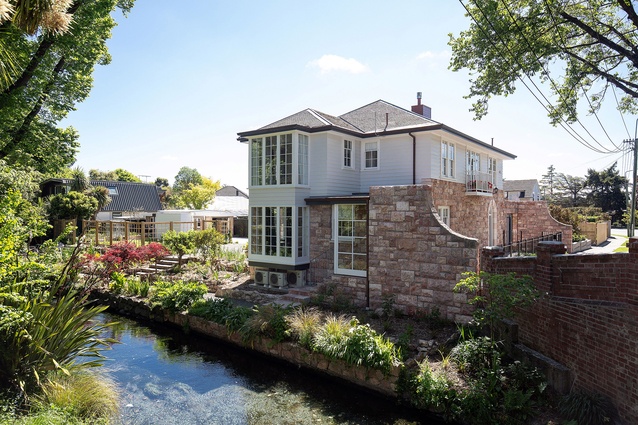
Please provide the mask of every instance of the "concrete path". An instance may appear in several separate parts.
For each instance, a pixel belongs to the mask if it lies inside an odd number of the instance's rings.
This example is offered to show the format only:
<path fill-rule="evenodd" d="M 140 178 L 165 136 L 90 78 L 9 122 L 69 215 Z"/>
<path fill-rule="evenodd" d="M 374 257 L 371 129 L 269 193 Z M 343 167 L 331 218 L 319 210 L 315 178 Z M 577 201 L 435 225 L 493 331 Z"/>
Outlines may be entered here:
<path fill-rule="evenodd" d="M 612 253 L 626 242 L 627 230 L 619 228 L 612 228 L 611 237 L 601 244 L 593 246 L 589 249 L 575 254 L 576 255 L 588 255 L 603 254 Z"/>

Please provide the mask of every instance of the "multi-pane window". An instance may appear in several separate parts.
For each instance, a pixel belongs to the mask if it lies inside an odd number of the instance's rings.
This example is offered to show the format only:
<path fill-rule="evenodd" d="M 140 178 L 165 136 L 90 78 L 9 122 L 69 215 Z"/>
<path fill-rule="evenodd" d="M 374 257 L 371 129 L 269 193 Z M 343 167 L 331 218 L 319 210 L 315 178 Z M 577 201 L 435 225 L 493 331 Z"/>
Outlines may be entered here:
<path fill-rule="evenodd" d="M 265 207 L 264 210 L 265 211 L 264 216 L 264 236 L 265 240 L 264 246 L 265 250 L 264 254 L 270 256 L 277 256 L 277 207 Z"/>
<path fill-rule="evenodd" d="M 265 177 L 264 185 L 277 185 L 277 136 L 270 136 L 265 138 Z"/>
<path fill-rule="evenodd" d="M 479 175 L 480 170 L 480 156 L 478 153 L 471 151 L 466 151 L 467 170 L 467 174 L 471 176 Z"/>
<path fill-rule="evenodd" d="M 263 252 L 263 212 L 262 207 L 251 207 L 251 238 L 250 242 L 251 250 L 251 254 L 261 255 Z"/>
<path fill-rule="evenodd" d="M 497 165 L 497 161 L 495 158 L 489 157 L 488 158 L 488 171 L 490 175 L 490 183 L 495 185 L 496 181 Z"/>
<path fill-rule="evenodd" d="M 307 226 L 308 218 L 308 207 L 272 206 L 264 207 L 250 207 L 250 239 L 249 243 L 251 255 L 258 255 L 275 256 L 287 258 L 298 257 L 304 257 L 308 255 L 308 231 Z"/>
<path fill-rule="evenodd" d="M 293 239 L 293 226 L 292 207 L 279 207 L 279 256 L 284 257 L 292 257 Z"/>
<path fill-rule="evenodd" d="M 442 176 L 447 177 L 455 177 L 455 148 L 454 144 L 446 142 L 441 142 L 441 172 Z"/>
<path fill-rule="evenodd" d="M 263 138 L 256 138 L 251 140 L 251 185 L 258 186 L 262 184 L 263 164 Z"/>
<path fill-rule="evenodd" d="M 365 276 L 367 268 L 367 206 L 363 204 L 357 204 L 351 205 L 336 205 L 335 208 L 336 223 L 335 228 L 335 272 L 360 276 Z"/>
<path fill-rule="evenodd" d="M 365 145 L 365 168 L 378 168 L 378 142 L 366 142 Z"/>
<path fill-rule="evenodd" d="M 307 207 L 298 207 L 297 210 L 297 257 L 305 257 L 307 249 L 304 241 L 308 240 L 306 231 L 307 227 L 305 224 L 307 221 L 306 215 L 308 210 Z"/>
<path fill-rule="evenodd" d="M 343 166 L 347 168 L 352 168 L 352 141 L 348 140 L 344 140 L 344 151 L 343 162 Z"/>
<path fill-rule="evenodd" d="M 300 134 L 298 136 L 298 184 L 303 185 L 308 185 L 308 136 Z"/>
<path fill-rule="evenodd" d="M 273 185 L 293 185 L 295 160 L 293 153 L 294 138 L 292 133 L 288 133 L 277 136 L 270 136 L 251 139 L 250 160 L 250 181 L 252 186 Z M 298 147 L 297 152 L 297 184 L 308 185 L 308 136 L 299 134 L 296 138 Z"/>
<path fill-rule="evenodd" d="M 442 206 L 438 208 L 438 212 L 441 219 L 443 223 L 449 227 L 450 223 L 450 210 L 448 206 Z"/>
<path fill-rule="evenodd" d="M 279 184 L 292 184 L 292 169 L 293 165 L 292 161 L 293 157 L 292 152 L 292 134 L 285 134 L 280 136 L 279 145 L 279 157 L 280 155 L 279 164 L 280 169 L 279 174 Z"/>

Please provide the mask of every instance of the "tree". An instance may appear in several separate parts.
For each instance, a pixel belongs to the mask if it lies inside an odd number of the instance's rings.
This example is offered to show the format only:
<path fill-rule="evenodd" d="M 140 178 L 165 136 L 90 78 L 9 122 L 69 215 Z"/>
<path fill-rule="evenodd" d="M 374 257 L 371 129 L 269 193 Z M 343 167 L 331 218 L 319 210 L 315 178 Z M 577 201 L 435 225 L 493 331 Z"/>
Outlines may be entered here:
<path fill-rule="evenodd" d="M 168 179 L 165 178 L 157 177 L 154 183 L 156 187 L 165 188 L 170 187 Z"/>
<path fill-rule="evenodd" d="M 450 36 L 452 55 L 450 68 L 455 71 L 467 68 L 472 74 L 470 93 L 466 98 L 475 98 L 472 109 L 477 120 L 487 114 L 489 98 L 496 95 L 507 96 L 515 91 L 517 78 L 536 76 L 549 85 L 555 97 L 555 106 L 549 108 L 549 116 L 553 125 L 565 120 L 570 123 L 576 120 L 578 100 L 585 94 L 589 100 L 588 108 L 592 111 L 598 110 L 606 94 L 611 90 L 617 89 L 623 94 L 618 109 L 623 112 L 636 112 L 638 93 L 638 16 L 634 2 L 626 0 L 588 0 L 584 1 L 560 0 L 470 0 L 466 6 L 467 14 L 472 19 L 469 29 L 460 33 L 458 37 Z"/>
<path fill-rule="evenodd" d="M 622 221 L 623 212 L 626 208 L 626 198 L 623 191 L 627 183 L 627 179 L 619 174 L 616 168 L 616 162 L 612 166 L 605 170 L 599 172 L 593 169 L 589 169 L 586 178 L 585 185 L 590 191 L 587 198 L 589 204 L 599 208 L 611 215 L 613 223 L 618 223 Z"/>
<path fill-rule="evenodd" d="M 125 170 L 121 168 L 116 169 L 111 171 L 103 171 L 96 169 L 91 169 L 89 172 L 90 179 L 94 180 L 117 181 L 134 182 L 140 183 L 141 181 L 137 176 L 129 171 Z"/>
<path fill-rule="evenodd" d="M 189 188 L 190 185 L 201 185 L 203 182 L 201 174 L 195 169 L 184 166 L 178 172 L 174 179 L 173 192 L 176 194 L 178 194 L 184 190 Z"/>
<path fill-rule="evenodd" d="M 543 194 L 543 199 L 547 200 L 552 203 L 554 196 L 554 187 L 556 174 L 554 166 L 550 165 L 548 169 L 546 174 L 542 176 L 540 183 Z"/>
<path fill-rule="evenodd" d="M 560 204 L 566 207 L 575 207 L 583 205 L 585 198 L 582 193 L 585 191 L 585 177 L 567 175 L 559 172 L 556 176 L 555 186 L 558 193 L 557 200 Z"/>
<path fill-rule="evenodd" d="M 207 178 L 202 177 L 202 184 L 194 185 L 189 185 L 187 189 L 182 190 L 174 197 L 177 198 L 173 200 L 177 205 L 185 208 L 198 210 L 203 209 L 215 198 L 216 191 L 220 189 L 221 185 L 219 181 L 214 182 Z"/>
<path fill-rule="evenodd" d="M 73 16 L 72 30 L 61 34 L 50 31 L 36 31 L 34 36 L 27 35 L 17 24 L 17 18 L 0 25 L 0 51 L 11 53 L 15 59 L 6 76 L 9 83 L 0 85 L 0 141 L 0 158 L 11 164 L 28 164 L 43 172 L 53 172 L 73 163 L 78 145 L 78 133 L 72 128 L 60 128 L 56 125 L 80 102 L 88 96 L 92 85 L 91 75 L 96 64 L 104 65 L 110 62 L 106 41 L 111 35 L 111 30 L 116 23 L 110 13 L 118 6 L 126 13 L 132 5 L 132 0 L 73 0 L 65 13 Z M 40 2 L 16 2 L 22 4 L 69 4 L 69 1 L 44 0 Z"/>
<path fill-rule="evenodd" d="M 98 201 L 94 198 L 81 192 L 72 191 L 65 194 L 57 194 L 50 198 L 49 212 L 51 219 L 90 219 L 98 210 Z"/>

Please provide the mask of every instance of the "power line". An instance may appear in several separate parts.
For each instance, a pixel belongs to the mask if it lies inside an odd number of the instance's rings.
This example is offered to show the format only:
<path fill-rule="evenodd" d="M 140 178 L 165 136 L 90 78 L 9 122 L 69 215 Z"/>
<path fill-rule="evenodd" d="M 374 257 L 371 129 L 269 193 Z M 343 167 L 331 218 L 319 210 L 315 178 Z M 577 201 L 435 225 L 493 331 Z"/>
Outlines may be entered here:
<path fill-rule="evenodd" d="M 525 69 L 518 61 L 515 55 L 511 52 L 506 43 L 490 21 L 481 7 L 475 3 L 476 8 L 480 11 L 484 18 L 500 41 L 503 45 L 518 67 L 525 75 L 538 92 L 545 100 L 548 104 L 545 104 L 523 79 L 521 76 L 516 76 L 521 82 L 547 112 L 551 114 L 550 108 L 555 111 L 555 108 L 539 88 Z M 561 122 L 557 122 L 567 133 L 584 146 L 595 152 L 603 154 L 615 153 L 619 151 L 612 151 L 596 141 L 604 150 L 602 150 L 592 145 L 581 136 L 561 117 Z M 481 25 L 477 19 L 463 2 L 463 0 L 459 0 L 467 13 L 475 23 L 479 31 L 481 31 L 491 45 L 495 48 L 497 52 L 501 53 L 501 51 L 492 38 Z M 588 132 L 594 141 L 596 139 Z M 511 67 L 511 62 L 508 59 L 507 61 Z M 504 59 L 507 56 L 503 55 Z"/>

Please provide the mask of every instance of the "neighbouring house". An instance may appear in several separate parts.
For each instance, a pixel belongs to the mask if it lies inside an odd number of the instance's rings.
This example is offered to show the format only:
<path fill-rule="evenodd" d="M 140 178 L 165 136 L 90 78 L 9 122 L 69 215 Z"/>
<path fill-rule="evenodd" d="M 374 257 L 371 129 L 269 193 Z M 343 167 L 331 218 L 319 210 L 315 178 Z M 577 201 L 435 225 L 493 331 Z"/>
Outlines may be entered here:
<path fill-rule="evenodd" d="M 255 130 L 238 133 L 239 141 L 249 146 L 249 264 L 255 268 L 255 283 L 274 286 L 299 285 L 306 283 L 333 285 L 357 305 L 378 309 L 386 298 L 393 297 L 395 306 L 407 313 L 438 311 L 451 320 L 466 320 L 470 313 L 464 294 L 454 294 L 452 289 L 465 271 L 477 270 L 480 247 L 506 244 L 521 237 L 533 237 L 550 232 L 563 232 L 563 240 L 571 240 L 571 227 L 552 220 L 545 202 L 514 203 L 505 199 L 503 189 L 503 161 L 514 160 L 515 155 L 431 119 L 431 109 L 422 104 L 419 93 L 417 104 L 408 110 L 380 100 L 338 116 L 307 109 Z"/>
<path fill-rule="evenodd" d="M 96 218 L 99 221 L 107 221 L 111 220 L 126 221 L 153 221 L 153 218 L 158 211 L 162 210 L 160 199 L 156 186 L 151 184 L 115 181 L 90 180 L 90 184 L 94 186 L 103 186 L 108 189 L 111 202 L 99 211 Z M 54 178 L 45 180 L 41 185 L 42 196 L 46 196 L 69 192 L 71 185 L 71 179 Z"/>
<path fill-rule="evenodd" d="M 212 216 L 218 218 L 233 218 L 233 237 L 244 238 L 248 238 L 248 221 L 249 195 L 233 186 L 225 186 L 216 192 L 215 199 L 205 208 L 212 212 Z"/>
<path fill-rule="evenodd" d="M 509 200 L 514 201 L 539 201 L 541 198 L 539 184 L 536 179 L 531 179 L 527 180 L 505 180 L 503 183 L 503 189 L 505 193 L 505 197 Z"/>

